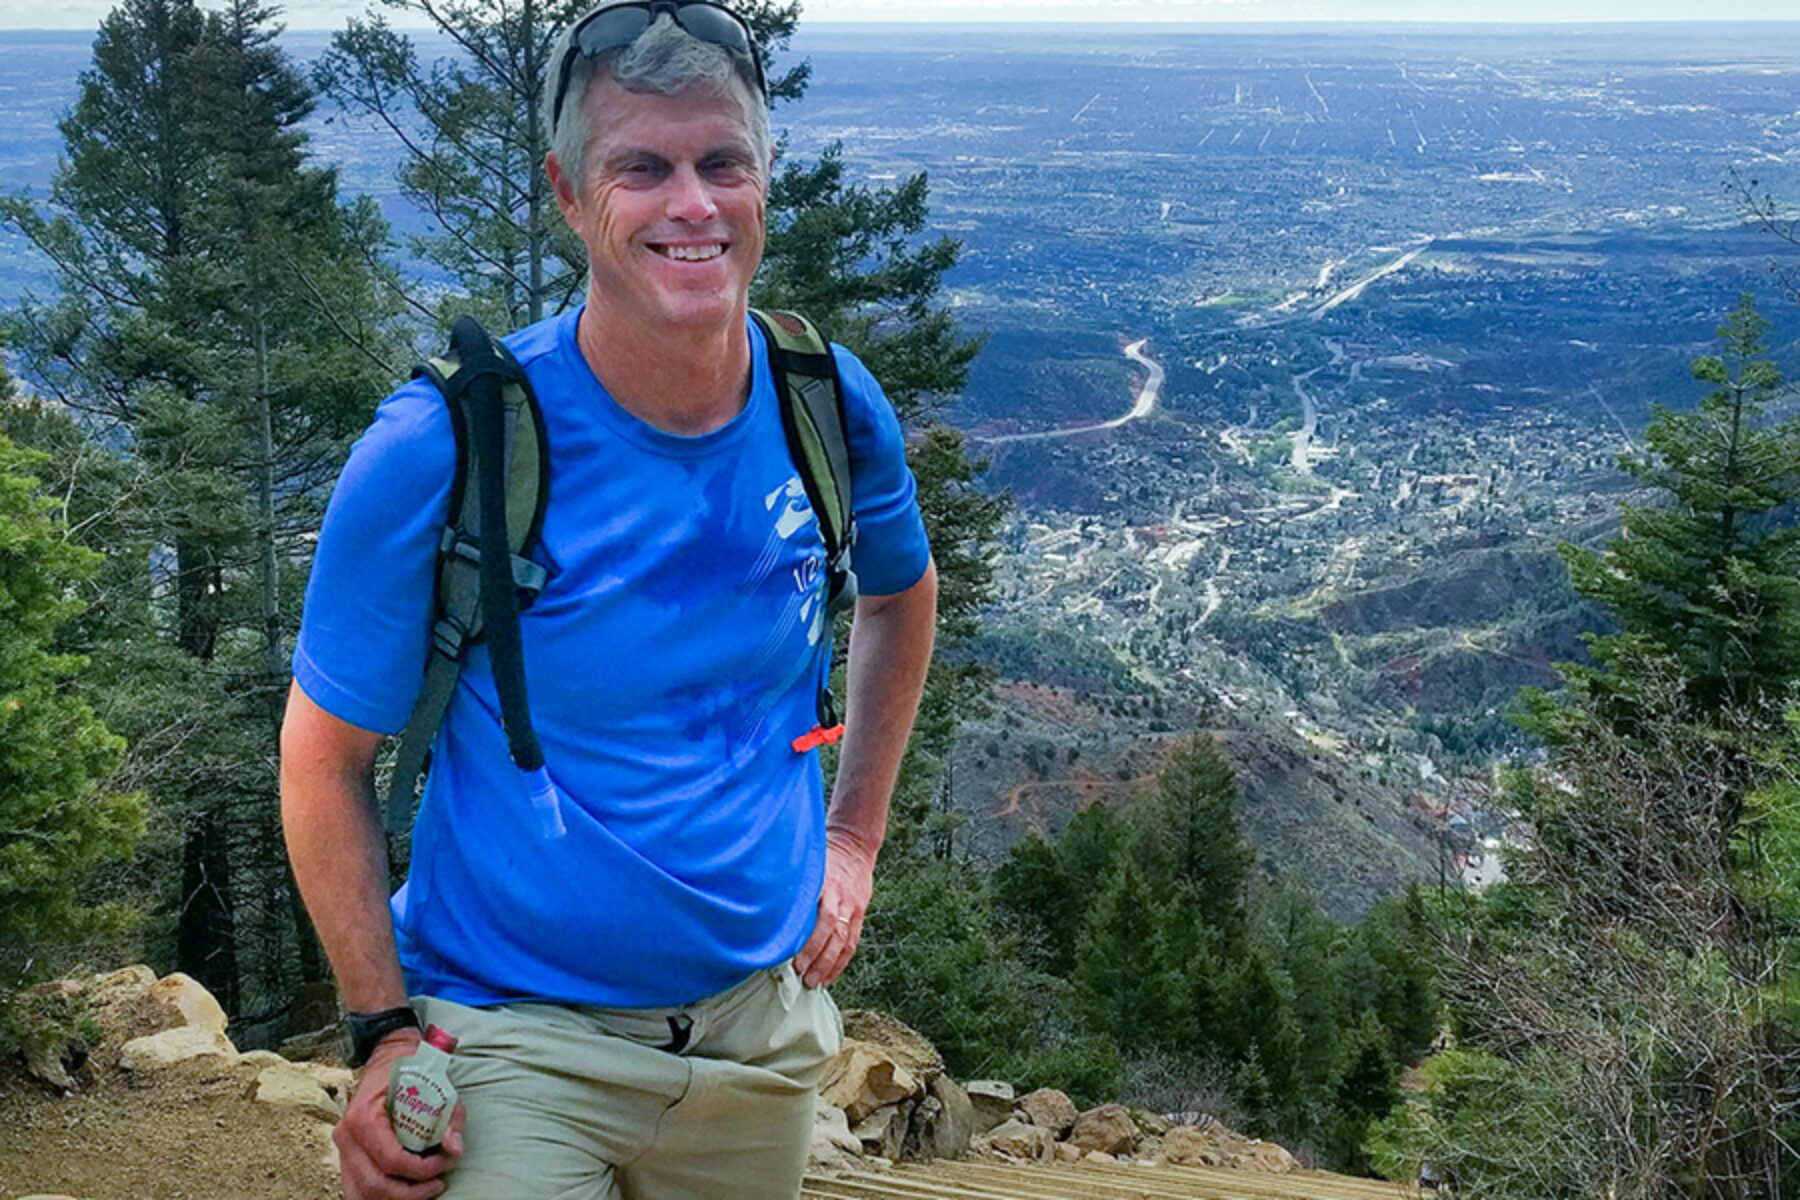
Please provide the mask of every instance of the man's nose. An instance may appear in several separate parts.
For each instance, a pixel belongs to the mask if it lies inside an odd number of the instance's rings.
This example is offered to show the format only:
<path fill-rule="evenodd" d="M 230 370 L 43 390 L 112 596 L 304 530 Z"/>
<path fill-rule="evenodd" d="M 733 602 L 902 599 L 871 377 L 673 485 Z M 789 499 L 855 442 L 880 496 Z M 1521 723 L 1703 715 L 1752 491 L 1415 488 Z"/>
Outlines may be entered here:
<path fill-rule="evenodd" d="M 678 167 L 672 176 L 668 215 L 673 219 L 693 223 L 711 220 L 717 213 L 717 206 L 709 186 L 698 170 L 690 166 Z"/>

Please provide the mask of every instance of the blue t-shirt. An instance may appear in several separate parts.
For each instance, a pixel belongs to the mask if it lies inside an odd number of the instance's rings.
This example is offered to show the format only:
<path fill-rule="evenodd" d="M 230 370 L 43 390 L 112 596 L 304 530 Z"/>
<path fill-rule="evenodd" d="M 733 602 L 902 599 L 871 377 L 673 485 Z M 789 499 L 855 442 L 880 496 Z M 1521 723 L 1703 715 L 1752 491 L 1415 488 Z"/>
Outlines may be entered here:
<path fill-rule="evenodd" d="M 522 1000 L 637 1007 L 680 1004 L 713 994 L 797 953 L 813 926 L 824 861 L 822 782 L 816 754 L 795 752 L 790 742 L 815 725 L 818 679 L 828 665 L 823 543 L 785 441 L 761 332 L 750 326 L 754 374 L 746 407 L 722 428 L 694 438 L 665 434 L 625 411 L 601 387 L 575 343 L 579 311 L 538 323 L 506 339 L 540 397 L 552 462 L 540 551 L 549 582 L 520 620 L 533 720 L 561 798 L 563 835 L 551 837 L 507 751 L 486 647 L 471 649 L 439 735 L 414 833 L 411 876 L 391 904 L 409 989 L 476 1006 Z M 447 405 L 428 383 L 415 382 L 390 395 L 352 452 L 325 514 L 293 665 L 298 683 L 321 708 L 358 727 L 387 734 L 403 729 L 423 676 L 431 617 L 435 551 L 447 509 L 455 451 Z M 921 578 L 930 556 L 895 414 L 866 368 L 839 347 L 858 529 L 855 564 L 863 594 L 898 593 Z"/>

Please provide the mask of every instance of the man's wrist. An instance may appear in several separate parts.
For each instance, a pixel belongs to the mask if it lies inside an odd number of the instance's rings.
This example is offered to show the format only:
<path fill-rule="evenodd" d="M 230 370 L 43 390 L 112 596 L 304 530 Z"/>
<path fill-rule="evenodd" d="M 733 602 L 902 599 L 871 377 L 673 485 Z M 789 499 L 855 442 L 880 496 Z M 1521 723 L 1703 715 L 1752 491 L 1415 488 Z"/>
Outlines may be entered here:
<path fill-rule="evenodd" d="M 402 1005 L 374 1012 L 353 1012 L 346 1014 L 345 1023 L 352 1047 L 348 1064 L 353 1069 L 360 1069 L 373 1054 L 377 1046 L 395 1034 L 410 1031 L 416 1036 L 421 1027 L 418 1017 L 410 1006 Z"/>
<path fill-rule="evenodd" d="M 872 838 L 852 827 L 847 823 L 836 823 L 828 819 L 826 831 L 828 845 L 835 844 L 847 847 L 871 863 L 877 859 L 884 837 L 879 835 Z"/>

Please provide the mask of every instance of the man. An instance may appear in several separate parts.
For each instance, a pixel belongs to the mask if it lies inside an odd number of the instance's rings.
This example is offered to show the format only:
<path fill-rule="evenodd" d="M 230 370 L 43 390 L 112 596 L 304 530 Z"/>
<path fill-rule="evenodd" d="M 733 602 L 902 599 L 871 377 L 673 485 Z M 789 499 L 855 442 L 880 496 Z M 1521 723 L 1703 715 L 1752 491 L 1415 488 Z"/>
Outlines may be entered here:
<path fill-rule="evenodd" d="M 747 289 L 761 257 L 770 159 L 764 78 L 744 23 L 710 2 L 602 4 L 561 38 L 543 92 L 554 148 L 546 163 L 560 208 L 590 257 L 587 305 L 506 339 L 541 400 L 552 459 L 540 557 L 549 582 L 520 621 L 536 726 L 562 807 L 562 830 L 548 832 L 507 754 L 486 650 L 472 650 L 439 736 L 413 838 L 410 881 L 389 902 L 372 778 L 380 738 L 404 725 L 424 666 L 436 551 L 455 457 L 445 401 L 420 382 L 390 396 L 353 452 L 330 504 L 309 589 L 282 743 L 283 819 L 295 874 L 370 1057 L 337 1134 L 345 1193 L 355 1200 L 537 1200 L 555 1197 L 792 1197 L 799 1190 L 822 1067 L 842 1029 L 824 987 L 845 968 L 857 944 L 892 787 L 930 655 L 936 582 L 894 414 L 862 365 L 839 350 L 859 535 L 845 737 L 828 814 L 815 752 L 803 749 L 829 650 L 820 535 L 785 442 L 761 333 L 747 320 Z M 396 1144 L 382 1108 L 388 1068 L 418 1044 L 408 1006 L 460 1039 L 451 1071 L 463 1102 L 442 1156 L 414 1157 Z"/>

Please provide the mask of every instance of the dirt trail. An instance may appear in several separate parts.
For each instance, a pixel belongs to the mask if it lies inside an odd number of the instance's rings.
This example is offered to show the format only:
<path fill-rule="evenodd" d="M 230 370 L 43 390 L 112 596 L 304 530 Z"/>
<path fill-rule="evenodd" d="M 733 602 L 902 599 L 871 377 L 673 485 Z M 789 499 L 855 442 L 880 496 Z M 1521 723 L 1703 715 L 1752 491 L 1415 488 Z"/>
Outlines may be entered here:
<path fill-rule="evenodd" d="M 1078 787 L 1085 790 L 1102 789 L 1139 788 L 1155 780 L 1156 776 L 1152 774 L 1124 780 L 1111 780 L 1092 777 L 1072 777 L 1060 779 L 1029 780 L 1016 785 L 1009 793 L 1005 804 L 991 815 L 996 818 L 1004 818 L 1016 813 L 1024 796 L 1030 791 L 1055 787 Z"/>
<path fill-rule="evenodd" d="M 45 1193 L 94 1200 L 326 1200 L 339 1195 L 335 1166 L 329 1156 L 329 1127 L 312 1117 L 245 1099 L 257 1068 L 214 1060 L 179 1065 L 140 1080 L 116 1073 L 90 1089 L 61 1099 L 12 1065 L 0 1065 L 0 1200 Z"/>

